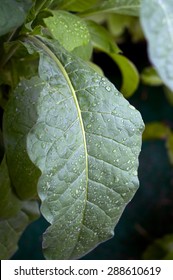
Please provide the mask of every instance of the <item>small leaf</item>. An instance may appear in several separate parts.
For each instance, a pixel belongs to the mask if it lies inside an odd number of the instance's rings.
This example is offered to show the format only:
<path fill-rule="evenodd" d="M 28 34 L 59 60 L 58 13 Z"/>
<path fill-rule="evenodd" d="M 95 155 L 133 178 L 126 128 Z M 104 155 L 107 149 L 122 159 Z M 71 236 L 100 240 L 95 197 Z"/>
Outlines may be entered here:
<path fill-rule="evenodd" d="M 166 85 L 173 91 L 173 63 L 172 65 L 173 57 L 173 52 L 172 48 L 173 44 L 173 16 L 172 18 L 173 10 L 172 0 L 163 1 L 165 0 L 156 0 L 150 1 L 146 0 L 142 0 L 141 9 L 141 23 L 146 37 L 148 41 L 148 48 L 149 56 L 160 77 L 161 77 Z"/>
<path fill-rule="evenodd" d="M 0 200 L 0 219 L 5 219 L 10 217 L 13 216 L 18 213 L 21 207 L 21 203 L 18 198 L 17 198 L 13 192 L 12 188 L 11 183 L 8 172 L 8 168 L 6 162 L 6 158 L 4 155 L 4 158 L 0 166 L 0 195 L 1 193 Z"/>
<path fill-rule="evenodd" d="M 140 4 L 140 0 L 101 0 L 98 4 L 93 7 L 94 8 L 89 9 L 83 13 L 80 14 L 83 15 L 88 15 L 102 13 L 112 13 L 123 14 L 127 15 L 138 16 L 139 14 Z"/>
<path fill-rule="evenodd" d="M 28 156 L 26 149 L 26 137 L 30 129 L 35 122 L 36 117 L 34 109 L 34 103 L 37 99 L 37 92 L 41 86 L 43 85 L 39 84 L 33 87 L 32 94 L 28 98 L 27 103 L 24 103 L 24 97 L 22 93 L 20 83 L 18 88 L 17 87 L 12 96 L 5 109 L 3 121 L 3 126 L 4 142 L 6 151 L 7 159 L 7 163 L 11 180 L 17 194 L 21 199 L 26 199 L 35 197 L 37 194 L 37 182 L 40 175 L 40 172 L 31 161 Z M 22 82 L 22 86 L 25 87 L 26 92 L 31 92 L 26 82 Z"/>
<path fill-rule="evenodd" d="M 46 25 L 50 31 L 53 37 L 54 38 L 58 40 L 68 51 L 72 51 L 75 48 L 89 43 L 90 39 L 89 33 L 86 25 L 84 21 L 78 17 L 72 14 L 65 11 L 52 11 L 53 16 L 51 17 L 45 18 L 44 21 Z"/>
<path fill-rule="evenodd" d="M 145 84 L 152 86 L 159 86 L 163 84 L 163 82 L 158 75 L 156 71 L 153 67 L 146 67 L 148 68 L 144 68 L 141 74 L 141 81 Z"/>
<path fill-rule="evenodd" d="M 27 12 L 31 7 L 32 3 L 32 0 L 16 1 L 18 0 L 4 0 L 6 1 L 1 1 L 0 16 L 0 35 L 6 34 L 14 29 L 18 28 L 24 22 Z"/>
<path fill-rule="evenodd" d="M 124 208 L 135 192 L 138 186 L 137 170 L 138 164 L 138 156 L 141 146 L 141 133 L 143 129 L 143 123 L 140 115 L 124 98 L 107 79 L 99 75 L 84 62 L 74 57 L 64 50 L 56 41 L 39 38 L 29 37 L 28 42 L 40 55 L 39 71 L 40 79 L 35 83 L 31 80 L 27 82 L 28 90 L 21 84 L 18 90 L 26 100 L 32 95 L 34 85 L 37 89 L 37 101 L 35 105 L 37 120 L 30 130 L 27 140 L 27 147 L 30 158 L 42 172 L 38 185 L 38 192 L 42 202 L 41 211 L 51 225 L 44 234 L 43 243 L 44 253 L 47 259 L 72 259 L 81 257 L 100 243 L 112 237 L 114 228 Z M 43 87 L 37 88 L 41 82 Z"/>
<path fill-rule="evenodd" d="M 122 84 L 121 89 L 120 89 L 123 95 L 127 98 L 131 97 L 138 87 L 139 83 L 139 74 L 137 69 L 135 66 L 129 59 L 122 55 L 116 54 L 110 54 L 111 57 L 116 63 L 119 67 L 122 75 Z"/>
<path fill-rule="evenodd" d="M 30 206 L 32 213 L 31 215 L 29 210 L 25 211 L 25 202 L 23 208 L 21 211 L 20 211 L 14 216 L 6 220 L 0 220 L 0 259 L 8 259 L 14 254 L 18 247 L 17 246 L 18 240 L 28 224 L 35 219 L 39 217 L 39 213 L 38 204 L 36 201 L 30 201 Z"/>

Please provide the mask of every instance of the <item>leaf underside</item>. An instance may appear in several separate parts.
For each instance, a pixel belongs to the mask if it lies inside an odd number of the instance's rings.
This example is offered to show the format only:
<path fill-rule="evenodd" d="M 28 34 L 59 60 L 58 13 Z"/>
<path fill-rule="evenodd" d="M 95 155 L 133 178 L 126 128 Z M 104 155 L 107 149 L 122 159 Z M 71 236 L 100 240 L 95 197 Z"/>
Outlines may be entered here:
<path fill-rule="evenodd" d="M 141 6 L 141 15 L 140 17 L 142 26 L 146 37 L 148 41 L 148 46 L 149 56 L 159 75 L 166 85 L 173 91 L 173 66 L 172 62 L 173 58 L 173 27 L 172 29 L 173 23 L 173 8 L 172 1 L 170 0 L 165 1 L 161 0 L 155 0 L 151 1 L 143 0 Z"/>
<path fill-rule="evenodd" d="M 43 239 L 44 254 L 47 259 L 77 259 L 91 250 L 100 243 L 112 237 L 116 225 L 124 208 L 134 194 L 139 185 L 137 176 L 138 158 L 141 147 L 141 134 L 143 130 L 143 124 L 140 114 L 123 97 L 107 79 L 99 75 L 84 62 L 67 52 L 55 40 L 48 40 L 38 37 L 31 37 L 26 40 L 26 45 L 31 52 L 31 48 L 40 53 L 39 76 L 27 81 L 22 81 L 16 90 L 14 98 L 19 98 L 22 94 L 21 110 L 26 110 L 24 105 L 30 99 L 34 113 L 35 122 L 29 131 L 27 138 L 27 150 L 31 160 L 40 169 L 42 174 L 38 183 L 38 193 L 42 201 L 41 211 L 43 215 L 51 225 L 44 234 Z M 32 93 L 35 88 L 37 92 L 36 98 Z M 11 103 L 10 108 L 15 105 Z"/>

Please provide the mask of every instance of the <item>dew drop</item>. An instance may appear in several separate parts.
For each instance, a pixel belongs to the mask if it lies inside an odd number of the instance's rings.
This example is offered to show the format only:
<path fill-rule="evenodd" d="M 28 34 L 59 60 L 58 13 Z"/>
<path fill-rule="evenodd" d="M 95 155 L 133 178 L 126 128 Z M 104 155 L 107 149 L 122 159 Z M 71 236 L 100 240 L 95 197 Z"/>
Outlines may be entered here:
<path fill-rule="evenodd" d="M 89 124 L 85 127 L 90 128 L 91 128 L 91 124 Z"/>
<path fill-rule="evenodd" d="M 106 90 L 109 92 L 111 89 L 109 86 L 106 86 Z"/>
<path fill-rule="evenodd" d="M 44 143 L 42 143 L 41 146 L 44 150 L 46 146 L 46 144 Z"/>
<path fill-rule="evenodd" d="M 135 110 L 134 106 L 130 105 L 129 104 L 129 108 L 133 110 Z"/>

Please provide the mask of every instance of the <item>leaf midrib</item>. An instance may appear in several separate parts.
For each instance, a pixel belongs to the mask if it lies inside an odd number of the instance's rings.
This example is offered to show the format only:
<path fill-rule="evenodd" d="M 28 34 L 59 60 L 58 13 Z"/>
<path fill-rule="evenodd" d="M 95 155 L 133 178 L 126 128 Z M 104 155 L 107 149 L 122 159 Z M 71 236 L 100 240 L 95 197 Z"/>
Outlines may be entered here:
<path fill-rule="evenodd" d="M 64 77 L 65 78 L 70 89 L 72 93 L 76 107 L 82 132 L 83 138 L 85 155 L 86 175 L 86 193 L 85 204 L 83 213 L 83 217 L 82 224 L 84 219 L 86 205 L 88 198 L 88 155 L 87 148 L 86 137 L 85 132 L 84 125 L 81 112 L 78 101 L 76 95 L 76 94 L 70 79 L 65 69 L 57 57 L 37 36 L 28 36 L 29 40 L 46 52 L 53 60 L 54 61 L 55 61 Z M 79 234 L 80 236 L 80 231 Z"/>

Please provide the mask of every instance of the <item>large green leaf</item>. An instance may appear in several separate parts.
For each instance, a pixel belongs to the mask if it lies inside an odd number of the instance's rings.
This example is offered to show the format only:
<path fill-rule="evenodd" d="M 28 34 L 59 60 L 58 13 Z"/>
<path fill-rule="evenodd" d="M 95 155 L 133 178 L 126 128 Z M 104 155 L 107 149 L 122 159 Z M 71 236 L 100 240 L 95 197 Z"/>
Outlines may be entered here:
<path fill-rule="evenodd" d="M 33 102 L 30 98 L 34 98 L 37 120 L 29 132 L 27 140 L 27 148 L 30 158 L 40 169 L 42 173 L 38 185 L 38 192 L 42 201 L 41 212 L 51 225 L 44 234 L 43 246 L 46 259 L 60 259 L 79 258 L 100 243 L 112 237 L 114 228 L 120 217 L 124 208 L 134 194 L 138 186 L 137 170 L 138 166 L 138 156 L 141 146 L 141 133 L 143 129 L 143 124 L 140 114 L 123 97 L 107 79 L 99 75 L 84 62 L 69 54 L 55 41 L 49 41 L 42 38 L 31 37 L 25 41 L 34 49 L 40 53 L 39 75 L 40 79 L 36 78 L 22 82 L 18 89 L 18 97 L 22 96 L 23 103 Z M 33 94 L 33 89 L 37 87 L 37 101 Z M 20 110 L 26 110 L 22 104 Z"/>
<path fill-rule="evenodd" d="M 30 129 L 33 125 L 37 116 L 35 114 L 35 103 L 37 99 L 37 92 L 42 85 L 40 84 L 34 87 L 31 94 L 28 97 L 27 103 L 23 101 L 24 97 L 21 90 L 20 83 L 11 98 L 6 108 L 4 115 L 3 124 L 4 142 L 6 151 L 7 159 L 7 163 L 11 180 L 14 187 L 18 196 L 22 199 L 26 199 L 31 198 L 37 195 L 37 182 L 40 175 L 40 172 L 31 161 L 28 156 L 26 149 L 26 137 Z M 26 84 L 25 88 L 30 94 L 30 88 Z"/>
<path fill-rule="evenodd" d="M 130 15 L 134 16 L 138 16 L 139 14 L 140 4 L 141 0 L 104 0 L 100 0 L 98 4 L 93 7 L 94 8 L 89 9 L 82 14 L 84 15 L 88 15 L 102 13 L 113 13 Z"/>
<path fill-rule="evenodd" d="M 82 45 L 84 45 L 88 44 L 90 39 L 89 32 L 86 25 L 84 21 L 78 17 L 72 14 L 65 11 L 52 11 L 52 17 L 45 18 L 44 21 L 49 29 L 53 37 L 54 38 L 58 40 L 68 51 L 72 51 L 73 49 Z"/>
<path fill-rule="evenodd" d="M 17 246 L 18 241 L 21 235 L 28 224 L 32 221 L 39 217 L 39 213 L 38 204 L 36 201 L 30 201 L 28 202 L 24 202 L 22 207 L 20 211 L 14 216 L 8 219 L 4 220 L 0 220 L 0 259 L 8 259 L 14 254 L 18 247 Z M 29 207 L 27 206 L 30 205 Z"/>
<path fill-rule="evenodd" d="M 15 196 L 11 187 L 11 183 L 8 172 L 8 168 L 6 163 L 6 159 L 4 155 L 4 158 L 0 166 L 0 208 L 0 219 L 4 218 L 8 218 L 15 215 L 19 210 L 21 206 L 19 199 Z"/>
<path fill-rule="evenodd" d="M 0 35 L 7 34 L 5 33 L 9 32 L 18 27 L 24 22 L 26 15 L 27 11 L 28 11 L 32 4 L 32 0 L 2 0 L 0 4 Z"/>
<path fill-rule="evenodd" d="M 166 85 L 173 91 L 173 63 L 172 65 L 173 57 L 173 15 L 173 9 L 172 0 L 166 0 L 168 1 L 160 0 L 156 0 L 150 1 L 146 0 L 142 0 L 141 11 L 141 21 L 145 35 L 148 41 L 148 50 L 150 59 L 153 64 Z"/>

